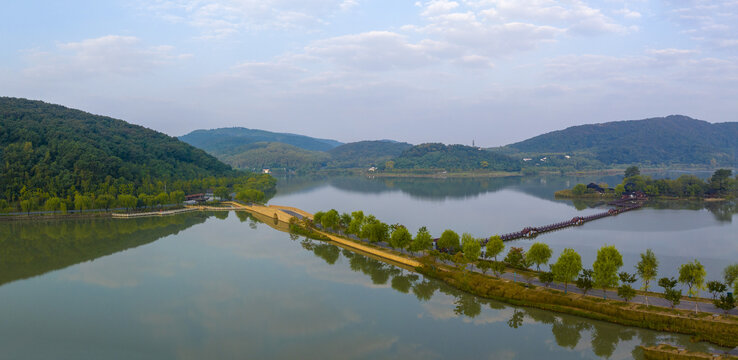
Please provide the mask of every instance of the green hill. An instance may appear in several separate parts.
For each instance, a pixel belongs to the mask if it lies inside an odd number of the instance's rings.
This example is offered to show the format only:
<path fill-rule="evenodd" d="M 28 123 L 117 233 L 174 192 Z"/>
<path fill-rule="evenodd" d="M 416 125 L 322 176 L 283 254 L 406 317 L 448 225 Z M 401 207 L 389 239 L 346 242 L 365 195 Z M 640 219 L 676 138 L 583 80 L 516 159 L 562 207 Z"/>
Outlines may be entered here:
<path fill-rule="evenodd" d="M 244 173 L 238 172 L 205 152 L 165 134 L 119 120 L 42 102 L 16 98 L 0 97 L 0 198 L 0 209 L 23 199 L 31 201 L 30 209 L 37 209 L 45 200 L 53 197 L 68 204 L 72 203 L 74 194 L 81 193 L 102 201 L 100 195 L 115 197 L 120 194 L 141 195 L 152 195 L 167 191 L 179 190 L 187 193 L 215 185 L 228 186 L 245 182 Z M 273 180 L 259 178 L 259 190 L 268 190 Z M 142 203 L 155 203 L 140 197 Z"/>
<path fill-rule="evenodd" d="M 537 136 L 524 141 L 508 145 L 509 149 L 523 153 L 542 154 L 574 154 L 585 155 L 604 164 L 675 164 L 716 166 L 735 165 L 738 148 L 738 122 L 713 124 L 678 115 L 664 117 L 641 120 L 621 121 L 577 126 Z"/>
<path fill-rule="evenodd" d="M 398 157 L 394 159 L 394 168 L 399 169 L 444 169 L 450 171 L 485 170 L 508 171 L 520 171 L 520 163 L 512 158 L 502 154 L 475 147 L 460 145 L 446 145 L 439 143 L 427 143 L 414 146 L 406 150 Z"/>
<path fill-rule="evenodd" d="M 327 151 L 330 155 L 330 166 L 337 168 L 359 168 L 379 165 L 402 154 L 402 152 L 412 147 L 411 144 L 386 140 L 381 140 L 377 141 L 361 141 L 342 145 Z"/>
<path fill-rule="evenodd" d="M 223 161 L 237 168 L 246 169 L 281 168 L 298 169 L 313 169 L 323 167 L 330 157 L 327 153 L 319 151 L 312 151 L 306 150 L 287 144 L 276 142 L 259 142 L 248 144 L 240 148 L 238 153 L 227 155 L 220 155 L 219 158 Z"/>
<path fill-rule="evenodd" d="M 295 147 L 311 151 L 326 151 L 343 144 L 334 140 L 313 138 L 307 136 L 285 133 L 278 133 L 261 130 L 239 127 L 223 128 L 207 130 L 197 130 L 178 138 L 181 140 L 215 155 L 233 155 L 250 150 L 249 144 L 258 143 L 265 143 L 276 142 L 291 145 Z"/>

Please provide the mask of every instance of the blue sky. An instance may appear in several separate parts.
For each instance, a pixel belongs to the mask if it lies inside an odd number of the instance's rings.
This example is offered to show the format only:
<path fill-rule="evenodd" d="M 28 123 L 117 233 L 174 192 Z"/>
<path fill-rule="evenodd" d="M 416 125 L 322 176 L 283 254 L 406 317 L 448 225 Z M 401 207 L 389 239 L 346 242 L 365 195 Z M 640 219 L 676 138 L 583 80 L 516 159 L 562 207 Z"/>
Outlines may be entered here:
<path fill-rule="evenodd" d="M 475 143 L 485 146 L 503 145 L 552 130 L 580 124 L 681 114 L 713 122 L 735 121 L 738 110 L 738 0 L 712 1 L 688 0 L 669 1 L 491 0 L 374 1 L 364 0 L 230 0 L 4 1 L 0 15 L 0 95 L 42 100 L 126 120 L 176 136 L 195 129 L 238 126 L 332 138 L 343 141 L 389 138 L 411 142 Z"/>

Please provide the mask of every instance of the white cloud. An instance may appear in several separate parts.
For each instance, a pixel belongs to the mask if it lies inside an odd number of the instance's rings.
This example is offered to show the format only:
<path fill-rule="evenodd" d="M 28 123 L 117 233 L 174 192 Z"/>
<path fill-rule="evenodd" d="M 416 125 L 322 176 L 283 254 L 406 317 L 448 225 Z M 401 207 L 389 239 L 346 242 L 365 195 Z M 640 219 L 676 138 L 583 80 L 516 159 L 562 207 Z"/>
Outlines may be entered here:
<path fill-rule="evenodd" d="M 24 71 L 27 76 L 42 78 L 62 78 L 95 75 L 137 75 L 148 72 L 155 68 L 190 57 L 186 54 L 176 54 L 172 46 L 145 46 L 139 38 L 128 36 L 109 35 L 103 37 L 88 39 L 77 42 L 59 43 L 53 51 L 29 50 L 25 51 L 29 65 Z"/>
<path fill-rule="evenodd" d="M 701 0 L 682 0 L 678 1 L 666 1 L 671 7 L 670 12 L 671 18 L 683 28 L 683 32 L 696 41 L 708 47 L 733 52 L 738 51 L 738 1 L 730 0 L 707 1 Z"/>
<path fill-rule="evenodd" d="M 358 0 L 157 0 L 153 1 L 139 1 L 138 7 L 168 21 L 178 23 L 185 23 L 201 30 L 201 38 L 209 39 L 214 38 L 224 38 L 243 32 L 251 32 L 296 29 L 308 29 L 324 25 L 330 17 L 338 12 L 347 11 L 360 5 Z"/>
<path fill-rule="evenodd" d="M 343 68 L 364 71 L 389 70 L 407 68 L 411 69 L 428 65 L 432 59 L 433 42 L 427 41 L 416 43 L 411 43 L 402 35 L 386 31 L 373 31 L 354 35 L 348 35 L 317 41 L 305 48 L 305 55 L 324 61 L 329 61 Z"/>
<path fill-rule="evenodd" d="M 623 17 L 631 19 L 638 19 L 642 17 L 642 15 L 640 12 L 628 9 L 629 8 L 621 8 L 623 9 L 615 10 L 614 13 L 617 14 L 622 15 Z"/>
<path fill-rule="evenodd" d="M 459 4 L 454 1 L 442 0 L 433 0 L 425 3 L 426 4 L 416 3 L 416 5 L 425 8 L 421 14 L 423 16 L 432 16 L 447 13 L 457 8 L 458 8 Z"/>

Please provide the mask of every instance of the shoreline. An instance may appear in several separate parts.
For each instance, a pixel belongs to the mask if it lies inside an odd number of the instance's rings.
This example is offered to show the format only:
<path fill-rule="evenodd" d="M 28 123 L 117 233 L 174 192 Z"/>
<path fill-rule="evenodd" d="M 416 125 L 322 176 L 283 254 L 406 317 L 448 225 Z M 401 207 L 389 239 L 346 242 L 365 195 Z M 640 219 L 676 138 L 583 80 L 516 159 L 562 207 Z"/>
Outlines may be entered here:
<path fill-rule="evenodd" d="M 323 230 L 307 228 L 295 223 L 294 219 L 307 218 L 312 220 L 312 214 L 293 207 L 273 205 L 245 204 L 234 202 L 223 202 L 228 207 L 194 206 L 166 213 L 152 212 L 133 217 L 173 215 L 177 213 L 196 211 L 246 211 L 256 216 L 259 220 L 280 231 L 292 233 L 291 226 L 295 225 L 307 231 L 307 235 L 371 257 L 436 279 L 468 293 L 485 298 L 492 299 L 515 305 L 531 307 L 624 325 L 661 331 L 691 335 L 697 340 L 730 347 L 738 346 L 738 317 L 707 312 L 695 314 L 692 310 L 674 309 L 656 306 L 647 306 L 633 302 L 627 303 L 613 299 L 605 300 L 595 296 L 578 294 L 572 291 L 567 294 L 560 290 L 522 282 L 516 281 L 452 267 L 429 255 L 417 256 L 398 252 L 367 242 L 354 240 Z M 128 217 L 96 214 L 81 215 L 85 218 L 94 217 L 126 218 Z M 62 219 L 75 219 L 77 214 L 64 215 Z M 709 302 L 708 298 L 699 301 Z"/>
<path fill-rule="evenodd" d="M 297 224 L 301 228 L 353 249 L 368 249 L 370 254 L 377 256 L 390 263 L 399 262 L 414 268 L 416 272 L 446 283 L 458 289 L 474 295 L 515 305 L 531 307 L 629 326 L 644 328 L 653 330 L 691 335 L 698 341 L 704 341 L 723 346 L 733 347 L 738 346 L 738 317 L 734 316 L 687 310 L 645 305 L 632 302 L 628 303 L 612 299 L 607 300 L 591 295 L 584 295 L 573 292 L 565 293 L 560 290 L 497 278 L 472 271 L 460 270 L 439 262 L 429 255 L 419 257 L 402 254 L 369 243 L 359 242 L 317 229 L 308 229 Z M 253 211 L 269 218 L 279 219 L 275 223 L 284 221 L 286 213 L 277 207 L 269 206 L 251 207 Z M 286 224 L 297 225 L 289 222 L 292 216 L 288 216 Z M 277 228 L 282 231 L 291 232 L 288 225 L 287 229 Z M 243 210 L 249 211 L 244 205 Z"/>

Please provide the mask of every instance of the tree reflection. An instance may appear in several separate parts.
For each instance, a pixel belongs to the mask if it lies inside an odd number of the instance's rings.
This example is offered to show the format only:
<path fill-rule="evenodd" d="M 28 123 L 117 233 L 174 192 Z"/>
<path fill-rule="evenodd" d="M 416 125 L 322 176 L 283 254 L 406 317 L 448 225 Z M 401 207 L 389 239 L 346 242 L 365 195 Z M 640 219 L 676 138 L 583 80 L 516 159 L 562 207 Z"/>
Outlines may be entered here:
<path fill-rule="evenodd" d="M 482 314 L 482 306 L 487 305 L 492 310 L 513 309 L 512 316 L 505 322 L 508 327 L 515 329 L 520 328 L 524 323 L 526 316 L 537 323 L 549 326 L 556 344 L 560 347 L 574 350 L 581 344 L 584 330 L 590 332 L 592 352 L 599 357 L 611 358 L 621 341 L 628 341 L 637 336 L 641 344 L 650 345 L 662 342 L 670 343 L 698 351 L 709 352 L 711 348 L 706 343 L 692 344 L 687 336 L 664 334 L 658 332 L 585 319 L 574 316 L 558 314 L 549 311 L 532 308 L 514 308 L 500 302 L 475 296 L 436 280 L 428 279 L 381 261 L 329 244 L 305 239 L 301 241 L 302 247 L 331 264 L 335 264 L 342 255 L 347 259 L 350 269 L 355 272 L 360 272 L 368 276 L 375 285 L 389 284 L 392 289 L 404 294 L 412 293 L 421 302 L 429 302 L 437 291 L 453 298 L 453 314 L 474 319 Z M 631 353 L 634 358 L 642 358 L 642 352 L 635 346 Z M 444 306 L 448 306 L 445 302 L 441 302 Z"/>
<path fill-rule="evenodd" d="M 435 281 L 430 281 L 425 279 L 421 282 L 415 283 L 412 287 L 412 291 L 413 293 L 419 301 L 424 302 L 429 301 L 432 297 L 438 288 L 438 283 Z"/>
<path fill-rule="evenodd" d="M 0 222 L 0 285 L 17 280 L 40 275 L 52 271 L 153 242 L 159 239 L 179 232 L 197 224 L 203 223 L 211 214 L 197 212 L 161 217 L 150 217 L 127 219 L 88 219 L 26 222 Z"/>
<path fill-rule="evenodd" d="M 481 312 L 481 304 L 477 301 L 477 297 L 469 294 L 461 293 L 456 299 L 454 303 L 455 304 L 454 313 L 457 315 L 462 315 L 471 318 L 478 316 Z"/>
<path fill-rule="evenodd" d="M 524 312 L 517 309 L 514 309 L 514 311 L 511 317 L 507 322 L 507 323 L 510 328 L 514 328 L 516 329 L 522 326 L 524 318 L 525 318 L 525 314 Z"/>
<path fill-rule="evenodd" d="M 340 256 L 340 250 L 337 246 L 329 244 L 314 244 L 312 249 L 313 253 L 324 260 L 329 264 L 332 265 L 336 263 Z"/>
<path fill-rule="evenodd" d="M 581 339 L 581 331 L 590 328 L 590 325 L 578 319 L 567 317 L 563 317 L 552 323 L 552 331 L 555 341 L 559 346 L 574 349 L 578 344 Z"/>

